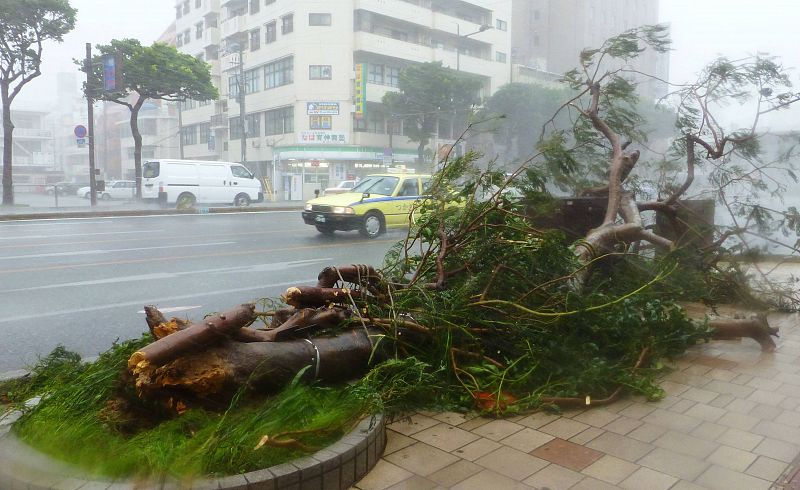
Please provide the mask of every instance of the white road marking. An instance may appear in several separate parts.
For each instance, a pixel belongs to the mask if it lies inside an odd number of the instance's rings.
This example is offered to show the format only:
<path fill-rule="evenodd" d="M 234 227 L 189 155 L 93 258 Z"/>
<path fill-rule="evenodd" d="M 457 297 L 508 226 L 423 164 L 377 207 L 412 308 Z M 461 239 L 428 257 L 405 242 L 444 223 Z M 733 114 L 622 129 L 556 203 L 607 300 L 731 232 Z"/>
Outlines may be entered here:
<path fill-rule="evenodd" d="M 4 224 L 8 222 L 0 222 L 0 227 L 33 226 L 40 226 L 58 224 L 53 222 L 62 221 L 79 221 L 98 220 L 131 219 L 170 218 L 178 217 L 182 218 L 187 217 L 205 217 L 234 216 L 239 217 L 247 215 L 262 214 L 298 213 L 303 209 L 299 207 L 291 210 L 260 211 L 246 212 L 209 213 L 205 214 L 182 214 L 160 215 L 124 216 L 101 216 L 81 217 L 43 218 L 14 220 L 15 224 Z M 33 222 L 51 222 L 49 223 L 31 223 Z M 101 224 L 101 221 L 96 222 Z"/>
<path fill-rule="evenodd" d="M 204 269 L 180 272 L 167 272 L 125 276 L 103 279 L 52 284 L 16 289 L 0 290 L 0 294 L 51 289 L 58 289 L 70 287 L 81 287 L 105 284 L 113 284 L 127 282 L 145 281 L 168 280 L 183 276 L 197 275 L 239 273 L 248 273 L 286 270 L 322 262 L 331 262 L 333 258 L 319 258 L 306 260 L 257 264 L 224 268 Z"/>
<path fill-rule="evenodd" d="M 157 308 L 162 313 L 171 313 L 184 311 L 194 309 L 201 308 L 202 306 L 200 305 L 195 306 L 185 306 L 167 307 Z M 141 310 L 136 313 L 145 314 L 145 310 Z"/>
<path fill-rule="evenodd" d="M 143 231 L 139 230 L 140 231 L 125 231 L 109 232 L 87 233 L 62 234 L 56 235 L 48 234 L 50 235 L 31 235 L 11 237 L 0 237 L 0 240 L 13 240 L 50 238 L 73 237 L 83 237 L 88 236 L 109 235 L 132 234 L 143 234 Z M 147 233 L 163 232 L 164 230 L 148 230 Z"/>
<path fill-rule="evenodd" d="M 236 242 L 227 241 L 229 242 L 216 242 L 199 244 L 173 245 L 119 249 L 86 250 L 82 251 L 60 252 L 41 254 L 35 254 L 14 256 L 0 257 L 0 260 L 11 260 L 35 258 L 56 257 L 71 256 L 108 254 L 120 252 L 139 251 L 163 249 L 188 248 L 197 247 L 214 246 L 235 244 Z"/>
<path fill-rule="evenodd" d="M 62 310 L 53 311 L 9 317 L 0 317 L 0 324 L 33 320 L 37 319 L 97 311 L 125 307 L 172 302 L 203 297 L 216 296 L 222 294 L 237 293 L 249 291 L 260 290 L 267 288 L 288 286 L 306 283 L 313 283 L 318 279 L 315 277 L 311 279 L 300 279 L 278 283 L 266 284 L 257 286 L 211 291 L 204 293 L 187 294 L 168 297 L 139 299 L 139 300 L 107 304 L 97 306 Z"/>

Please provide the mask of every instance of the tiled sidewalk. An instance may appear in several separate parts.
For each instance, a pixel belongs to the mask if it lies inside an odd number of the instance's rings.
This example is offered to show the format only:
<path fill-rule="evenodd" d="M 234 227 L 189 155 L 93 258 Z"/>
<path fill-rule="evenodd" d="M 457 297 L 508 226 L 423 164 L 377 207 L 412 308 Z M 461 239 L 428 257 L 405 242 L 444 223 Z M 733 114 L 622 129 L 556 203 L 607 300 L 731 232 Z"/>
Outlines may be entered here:
<path fill-rule="evenodd" d="M 659 402 L 647 402 L 640 398 L 622 400 L 606 407 L 566 412 L 561 416 L 542 413 L 499 420 L 452 413 L 419 413 L 390 425 L 388 443 L 384 456 L 372 472 L 355 485 L 361 490 L 454 488 L 459 490 L 542 489 L 693 489 L 756 490 L 783 487 L 781 475 L 792 473 L 790 465 L 800 450 L 800 315 L 770 315 L 770 324 L 780 327 L 781 334 L 775 354 L 762 353 L 754 340 L 718 341 L 696 347 L 676 363 L 662 385 L 668 395 Z"/>

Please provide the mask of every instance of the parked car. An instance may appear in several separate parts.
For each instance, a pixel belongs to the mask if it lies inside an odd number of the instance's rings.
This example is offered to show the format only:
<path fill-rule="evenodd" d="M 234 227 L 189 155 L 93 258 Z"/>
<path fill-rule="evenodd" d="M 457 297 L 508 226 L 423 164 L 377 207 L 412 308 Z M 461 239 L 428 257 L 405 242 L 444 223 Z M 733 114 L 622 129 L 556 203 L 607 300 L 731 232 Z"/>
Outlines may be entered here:
<path fill-rule="evenodd" d="M 76 195 L 77 190 L 83 187 L 88 187 L 88 183 L 66 182 L 59 182 L 51 186 L 48 186 L 46 193 L 53 196 L 56 191 L 60 196 L 67 195 Z"/>
<path fill-rule="evenodd" d="M 135 195 L 135 181 L 129 180 L 122 180 L 118 181 L 105 181 L 105 189 L 102 191 L 97 191 L 97 198 L 105 200 L 118 199 L 132 199 Z M 90 197 L 90 187 L 86 186 L 77 191 L 77 195 L 89 199 Z"/>
<path fill-rule="evenodd" d="M 342 231 L 357 230 L 363 235 L 369 238 L 375 238 L 390 228 L 406 226 L 413 204 L 419 200 L 432 176 L 406 173 L 389 173 L 368 175 L 348 192 L 312 199 L 306 203 L 302 216 L 305 223 L 314 226 L 320 233 L 330 234 L 338 230 Z"/>
<path fill-rule="evenodd" d="M 325 196 L 345 193 L 350 191 L 358 182 L 355 180 L 344 180 L 337 185 L 333 187 L 325 188 L 323 195 Z"/>

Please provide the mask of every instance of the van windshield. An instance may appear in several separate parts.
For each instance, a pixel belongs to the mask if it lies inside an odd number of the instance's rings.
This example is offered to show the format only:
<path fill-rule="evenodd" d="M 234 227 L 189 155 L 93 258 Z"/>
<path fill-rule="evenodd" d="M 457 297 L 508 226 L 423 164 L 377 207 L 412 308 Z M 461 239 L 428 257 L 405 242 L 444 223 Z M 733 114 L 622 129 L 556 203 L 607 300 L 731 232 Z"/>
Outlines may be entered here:
<path fill-rule="evenodd" d="M 371 193 L 390 196 L 396 186 L 399 179 L 397 177 L 379 176 L 372 177 L 367 177 L 352 189 L 352 192 Z"/>
<path fill-rule="evenodd" d="M 160 162 L 156 161 L 146 161 L 143 166 L 143 178 L 157 178 L 160 173 Z"/>

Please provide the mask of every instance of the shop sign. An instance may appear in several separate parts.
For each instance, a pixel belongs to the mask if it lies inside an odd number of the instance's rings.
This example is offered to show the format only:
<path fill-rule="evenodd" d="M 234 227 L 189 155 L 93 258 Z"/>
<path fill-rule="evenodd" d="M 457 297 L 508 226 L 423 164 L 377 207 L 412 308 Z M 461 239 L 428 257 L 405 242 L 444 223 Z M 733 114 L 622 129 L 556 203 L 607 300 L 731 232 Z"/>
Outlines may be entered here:
<path fill-rule="evenodd" d="M 339 115 L 339 102 L 318 102 L 307 102 L 307 115 Z"/>
<path fill-rule="evenodd" d="M 329 131 L 315 131 L 300 131 L 297 133 L 298 143 L 305 144 L 348 144 L 348 133 Z"/>
<path fill-rule="evenodd" d="M 332 129 L 332 116 L 328 115 L 313 115 L 309 116 L 310 120 L 310 129 L 324 130 L 328 130 Z"/>
<path fill-rule="evenodd" d="M 354 95 L 355 115 L 356 119 L 363 119 L 366 114 L 366 95 L 367 67 L 365 63 L 360 63 L 355 65 Z"/>

